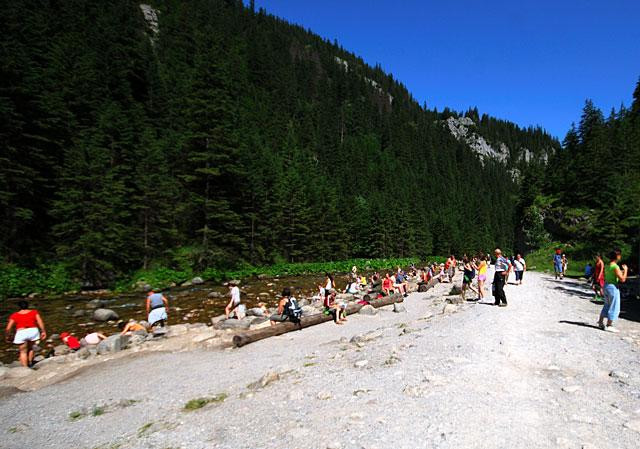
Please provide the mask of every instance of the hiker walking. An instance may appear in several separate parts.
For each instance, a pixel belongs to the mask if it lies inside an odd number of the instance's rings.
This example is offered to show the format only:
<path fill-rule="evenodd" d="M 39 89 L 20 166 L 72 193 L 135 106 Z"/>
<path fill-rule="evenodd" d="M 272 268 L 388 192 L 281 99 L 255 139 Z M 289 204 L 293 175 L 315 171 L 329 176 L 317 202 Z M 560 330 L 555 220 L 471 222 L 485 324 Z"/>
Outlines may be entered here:
<path fill-rule="evenodd" d="M 600 314 L 598 324 L 601 329 L 610 332 L 617 333 L 618 331 L 613 325 L 618 318 L 620 310 L 620 291 L 617 284 L 626 282 L 628 271 L 628 267 L 624 264 L 618 265 L 621 259 L 621 251 L 617 249 L 609 253 L 609 263 L 605 268 L 604 277 L 605 281 L 604 292 L 604 304 Z M 605 318 L 607 318 L 607 324 L 603 323 Z"/>
<path fill-rule="evenodd" d="M 496 306 L 505 307 L 507 306 L 507 301 L 504 289 L 505 283 L 510 269 L 510 265 L 507 259 L 502 255 L 502 251 L 496 248 L 495 253 L 496 260 L 495 265 L 495 271 L 493 283 L 493 292 Z"/>
<path fill-rule="evenodd" d="M 552 262 L 553 263 L 555 279 L 557 280 L 558 278 L 563 279 L 564 275 L 563 264 L 563 258 L 561 249 L 556 249 L 556 251 L 553 257 Z"/>

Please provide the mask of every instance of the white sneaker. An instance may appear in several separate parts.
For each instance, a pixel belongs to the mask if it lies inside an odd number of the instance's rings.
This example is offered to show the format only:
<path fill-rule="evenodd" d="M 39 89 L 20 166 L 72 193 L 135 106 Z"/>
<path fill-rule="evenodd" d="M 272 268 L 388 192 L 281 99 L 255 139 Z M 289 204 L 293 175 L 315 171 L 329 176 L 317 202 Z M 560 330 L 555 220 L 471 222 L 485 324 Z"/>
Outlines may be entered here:
<path fill-rule="evenodd" d="M 612 326 L 606 326 L 604 330 L 608 332 L 615 333 L 619 333 L 619 330 L 616 328 Z"/>

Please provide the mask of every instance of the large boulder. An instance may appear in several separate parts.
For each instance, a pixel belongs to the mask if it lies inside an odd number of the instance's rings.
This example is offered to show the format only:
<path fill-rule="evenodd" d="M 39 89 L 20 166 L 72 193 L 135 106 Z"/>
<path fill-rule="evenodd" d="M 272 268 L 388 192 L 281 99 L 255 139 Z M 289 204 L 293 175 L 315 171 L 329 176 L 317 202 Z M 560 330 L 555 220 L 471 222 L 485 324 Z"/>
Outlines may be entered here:
<path fill-rule="evenodd" d="M 243 330 L 249 329 L 251 322 L 248 320 L 228 319 L 217 324 L 216 328 L 220 329 Z"/>
<path fill-rule="evenodd" d="M 265 315 L 265 312 L 263 308 L 259 307 L 254 307 L 256 308 L 251 308 L 247 310 L 246 314 L 247 316 L 262 317 Z"/>
<path fill-rule="evenodd" d="M 185 324 L 178 324 L 170 326 L 169 327 L 169 336 L 176 336 L 186 334 L 189 330 L 187 325 Z"/>
<path fill-rule="evenodd" d="M 94 311 L 93 316 L 94 321 L 101 321 L 101 322 L 114 320 L 114 321 L 119 319 L 118 314 L 114 311 L 110 309 L 99 308 Z"/>
<path fill-rule="evenodd" d="M 191 280 L 191 284 L 194 285 L 199 285 L 204 283 L 204 280 L 200 277 L 195 277 Z"/>
<path fill-rule="evenodd" d="M 371 305 L 367 304 L 369 305 L 364 305 L 359 311 L 358 313 L 364 315 L 368 315 L 372 316 L 377 314 L 378 312 L 376 308 Z"/>
<path fill-rule="evenodd" d="M 126 348 L 129 340 L 129 336 L 125 335 L 116 334 L 110 336 L 106 339 L 100 342 L 97 346 L 97 354 L 103 354 L 111 352 L 118 352 Z"/>
<path fill-rule="evenodd" d="M 76 357 L 79 359 L 84 360 L 91 356 L 91 351 L 86 347 L 81 347 L 76 353 Z"/>
<path fill-rule="evenodd" d="M 393 306 L 393 311 L 396 313 L 400 313 L 407 312 L 406 307 L 401 303 L 394 303 Z"/>
<path fill-rule="evenodd" d="M 15 367 L 8 370 L 5 374 L 5 378 L 12 379 L 22 378 L 27 377 L 33 374 L 34 370 L 31 369 L 26 367 L 20 366 L 19 367 Z"/>
<path fill-rule="evenodd" d="M 61 355 L 65 355 L 71 352 L 69 348 L 66 344 L 62 344 L 54 347 L 54 354 L 57 356 Z"/>

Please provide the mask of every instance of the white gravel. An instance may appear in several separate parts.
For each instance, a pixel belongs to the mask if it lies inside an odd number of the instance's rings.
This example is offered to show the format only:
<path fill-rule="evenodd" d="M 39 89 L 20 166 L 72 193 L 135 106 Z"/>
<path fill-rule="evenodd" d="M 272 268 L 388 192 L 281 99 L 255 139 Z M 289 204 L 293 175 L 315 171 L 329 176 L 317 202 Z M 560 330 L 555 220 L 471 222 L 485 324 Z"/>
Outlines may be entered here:
<path fill-rule="evenodd" d="M 413 293 L 406 301 L 407 314 L 384 310 L 374 316 L 352 316 L 344 327 L 329 323 L 255 343 L 240 349 L 135 355 L 102 364 L 63 382 L 33 392 L 17 394 L 0 400 L 0 448 L 340 448 L 344 449 L 405 448 L 637 448 L 640 437 L 640 323 L 621 321 L 621 334 L 609 334 L 593 328 L 599 308 L 586 298 L 583 284 L 568 280 L 557 282 L 545 275 L 527 273 L 524 286 L 507 286 L 508 308 L 469 304 L 459 306 L 456 313 L 443 315 L 443 300 L 451 285 L 441 284 L 427 294 Z M 183 411 L 186 401 L 224 393 L 229 397 L 194 411 Z M 69 416 L 73 411 L 87 414 L 74 421 Z"/>

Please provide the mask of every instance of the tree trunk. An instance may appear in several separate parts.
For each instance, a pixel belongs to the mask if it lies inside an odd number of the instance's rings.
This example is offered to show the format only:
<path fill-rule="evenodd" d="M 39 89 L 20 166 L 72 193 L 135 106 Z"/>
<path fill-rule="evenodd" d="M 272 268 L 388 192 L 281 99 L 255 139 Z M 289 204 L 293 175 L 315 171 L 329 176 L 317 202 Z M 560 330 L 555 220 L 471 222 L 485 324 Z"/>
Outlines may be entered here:
<path fill-rule="evenodd" d="M 323 313 L 317 313 L 306 317 L 302 317 L 299 324 L 288 322 L 279 323 L 270 327 L 252 330 L 236 334 L 233 338 L 233 345 L 239 347 L 270 337 L 279 335 L 323 323 L 333 319 L 332 315 L 326 315 Z M 373 307 L 377 308 L 404 301 L 403 295 L 395 294 L 390 296 L 370 301 L 370 303 Z M 364 306 L 362 304 L 351 303 L 346 310 L 347 316 L 357 312 Z"/>

